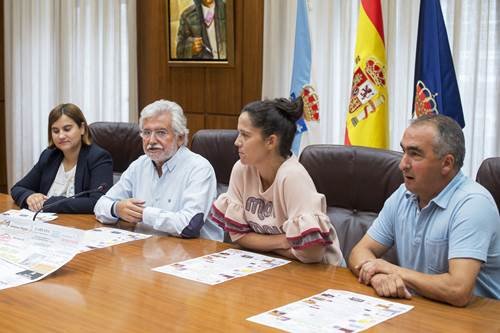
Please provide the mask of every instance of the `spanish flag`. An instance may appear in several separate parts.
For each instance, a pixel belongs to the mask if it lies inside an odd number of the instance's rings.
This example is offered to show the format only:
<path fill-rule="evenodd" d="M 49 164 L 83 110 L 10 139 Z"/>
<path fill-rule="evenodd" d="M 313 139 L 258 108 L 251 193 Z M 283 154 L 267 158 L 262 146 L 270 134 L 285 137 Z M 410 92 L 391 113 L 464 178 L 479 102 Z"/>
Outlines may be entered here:
<path fill-rule="evenodd" d="M 382 148 L 388 148 L 388 110 L 386 64 L 382 13 L 380 0 L 361 0 L 358 24 L 355 54 L 355 66 L 353 76 L 350 101 L 346 122 L 345 144 Z"/>

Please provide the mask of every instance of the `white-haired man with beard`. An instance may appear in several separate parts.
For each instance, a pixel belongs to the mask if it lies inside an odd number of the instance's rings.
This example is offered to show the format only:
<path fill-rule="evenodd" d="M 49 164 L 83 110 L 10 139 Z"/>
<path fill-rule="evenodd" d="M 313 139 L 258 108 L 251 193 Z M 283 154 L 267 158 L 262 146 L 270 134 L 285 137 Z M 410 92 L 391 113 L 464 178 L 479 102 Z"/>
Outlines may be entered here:
<path fill-rule="evenodd" d="M 208 239 L 223 240 L 223 230 L 205 218 L 217 194 L 215 173 L 209 162 L 201 156 L 190 151 L 186 146 L 188 139 L 188 130 L 182 108 L 172 101 L 159 100 L 147 106 L 142 110 L 139 122 L 145 155 L 132 162 L 120 179 L 96 204 L 94 210 L 97 219 L 102 223 L 116 223 L 119 219 L 132 223 L 141 223 L 152 229 L 180 237 L 192 238 L 200 236 Z"/>

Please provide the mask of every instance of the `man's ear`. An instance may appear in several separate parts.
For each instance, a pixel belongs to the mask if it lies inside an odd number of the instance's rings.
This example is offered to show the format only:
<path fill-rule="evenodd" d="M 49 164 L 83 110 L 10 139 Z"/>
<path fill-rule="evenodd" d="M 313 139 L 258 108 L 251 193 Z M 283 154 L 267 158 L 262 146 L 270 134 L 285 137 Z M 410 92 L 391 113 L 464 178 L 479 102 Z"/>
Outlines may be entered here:
<path fill-rule="evenodd" d="M 451 154 L 447 154 L 443 157 L 442 162 L 442 172 L 441 170 L 442 175 L 447 175 L 454 171 L 455 169 L 455 157 Z"/>
<path fill-rule="evenodd" d="M 178 134 L 177 137 L 177 148 L 178 148 L 184 144 L 182 143 L 184 143 L 186 139 L 187 141 L 187 136 L 184 134 Z"/>

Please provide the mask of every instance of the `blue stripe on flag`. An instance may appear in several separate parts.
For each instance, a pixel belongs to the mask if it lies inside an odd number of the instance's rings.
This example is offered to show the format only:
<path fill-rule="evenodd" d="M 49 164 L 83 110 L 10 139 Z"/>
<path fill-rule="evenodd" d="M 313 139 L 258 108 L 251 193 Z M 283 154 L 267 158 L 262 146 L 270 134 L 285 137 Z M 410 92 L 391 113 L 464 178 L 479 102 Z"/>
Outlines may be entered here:
<path fill-rule="evenodd" d="M 301 91 L 304 85 L 310 83 L 311 69 L 311 45 L 308 18 L 308 10 L 306 0 L 297 0 L 296 28 L 295 37 L 294 56 L 293 67 L 290 96 L 292 100 L 300 96 Z M 303 132 L 307 131 L 307 127 L 304 119 L 299 119 L 297 122 L 297 126 L 301 131 L 296 133 L 292 146 L 292 151 L 297 157 L 299 153 L 301 137 Z"/>

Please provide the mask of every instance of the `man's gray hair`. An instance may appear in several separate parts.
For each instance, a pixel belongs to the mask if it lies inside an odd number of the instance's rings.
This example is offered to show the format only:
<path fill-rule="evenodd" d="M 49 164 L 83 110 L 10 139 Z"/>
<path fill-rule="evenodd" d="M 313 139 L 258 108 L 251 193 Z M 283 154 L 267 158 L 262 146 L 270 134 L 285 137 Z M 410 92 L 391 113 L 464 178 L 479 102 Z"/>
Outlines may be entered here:
<path fill-rule="evenodd" d="M 158 116 L 163 113 L 167 113 L 171 115 L 171 123 L 173 129 L 176 134 L 183 136 L 183 140 L 182 145 L 187 145 L 189 131 L 187 127 L 187 121 L 182 109 L 177 103 L 170 101 L 162 99 L 154 102 L 144 107 L 141 113 L 139 121 L 139 126 L 142 131 L 144 120 L 149 118 Z"/>
<path fill-rule="evenodd" d="M 455 159 L 455 170 L 460 170 L 463 165 L 465 154 L 465 141 L 463 132 L 457 122 L 448 116 L 437 114 L 427 114 L 413 120 L 410 126 L 415 126 L 427 124 L 432 124 L 436 129 L 438 134 L 433 149 L 435 154 L 440 158 L 441 158 L 447 154 L 451 154 Z"/>

